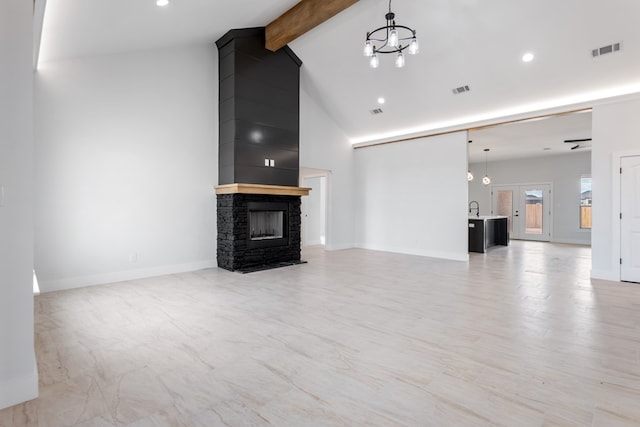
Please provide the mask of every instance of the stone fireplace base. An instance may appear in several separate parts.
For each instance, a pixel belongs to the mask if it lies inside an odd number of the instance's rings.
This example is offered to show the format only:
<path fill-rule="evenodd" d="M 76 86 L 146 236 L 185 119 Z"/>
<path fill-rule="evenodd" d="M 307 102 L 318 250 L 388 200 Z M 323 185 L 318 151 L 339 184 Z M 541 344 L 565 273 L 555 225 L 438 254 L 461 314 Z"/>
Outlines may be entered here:
<path fill-rule="evenodd" d="M 218 266 L 231 271 L 248 272 L 301 263 L 300 257 L 301 237 L 301 195 L 308 195 L 308 189 L 297 187 L 285 187 L 277 186 L 232 184 L 216 187 L 217 197 L 217 258 Z M 284 231 L 277 238 L 269 239 L 251 238 L 252 234 L 261 234 L 250 229 L 250 211 L 259 211 L 261 210 L 282 212 L 283 226 Z"/>

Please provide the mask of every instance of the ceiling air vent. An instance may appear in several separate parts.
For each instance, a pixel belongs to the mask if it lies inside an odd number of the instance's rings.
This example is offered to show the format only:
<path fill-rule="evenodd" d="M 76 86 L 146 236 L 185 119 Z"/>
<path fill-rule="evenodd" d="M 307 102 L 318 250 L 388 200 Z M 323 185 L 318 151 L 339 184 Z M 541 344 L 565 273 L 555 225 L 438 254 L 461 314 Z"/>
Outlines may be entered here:
<path fill-rule="evenodd" d="M 592 57 L 596 57 L 611 53 L 620 51 L 622 43 L 618 42 L 619 43 L 616 43 L 601 47 L 594 49 L 592 49 Z"/>
<path fill-rule="evenodd" d="M 369 111 L 373 115 L 375 115 L 383 113 L 383 111 L 381 108 L 377 108 Z"/>
<path fill-rule="evenodd" d="M 455 95 L 463 93 L 470 91 L 470 87 L 467 85 L 465 85 L 460 87 L 452 89 L 453 94 Z"/>

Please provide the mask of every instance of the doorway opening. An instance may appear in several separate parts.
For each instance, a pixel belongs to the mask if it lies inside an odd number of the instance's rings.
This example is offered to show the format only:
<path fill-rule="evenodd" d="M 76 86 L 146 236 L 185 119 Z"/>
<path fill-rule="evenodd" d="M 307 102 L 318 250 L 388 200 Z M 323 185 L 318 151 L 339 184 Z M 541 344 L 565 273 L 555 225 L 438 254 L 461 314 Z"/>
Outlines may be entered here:
<path fill-rule="evenodd" d="M 572 142 L 592 139 L 592 115 L 590 110 L 569 112 L 552 116 L 535 118 L 469 130 L 468 159 L 468 169 L 475 177 L 469 180 L 468 200 L 477 200 L 480 205 L 480 215 L 504 215 L 510 218 L 510 238 L 590 246 L 591 240 L 591 145 Z M 492 181 L 485 186 L 480 178 L 486 172 Z M 483 149 L 490 148 L 488 168 Z M 497 190 L 511 190 L 497 195 Z M 498 196 L 502 207 L 499 213 Z M 549 194 L 547 184 L 553 191 Z"/>
<path fill-rule="evenodd" d="M 301 245 L 304 247 L 311 246 L 325 246 L 328 240 L 327 229 L 328 218 L 327 211 L 328 197 L 330 177 L 330 171 L 306 168 L 301 168 L 301 180 L 302 186 L 310 188 L 309 196 L 303 198 L 301 207 L 302 215 Z"/>

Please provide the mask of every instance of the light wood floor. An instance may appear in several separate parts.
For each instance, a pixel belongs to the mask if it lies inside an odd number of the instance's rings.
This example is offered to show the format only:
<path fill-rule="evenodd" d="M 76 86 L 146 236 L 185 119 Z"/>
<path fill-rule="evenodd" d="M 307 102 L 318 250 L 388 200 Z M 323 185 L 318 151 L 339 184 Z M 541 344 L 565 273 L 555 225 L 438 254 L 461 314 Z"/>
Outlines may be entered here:
<path fill-rule="evenodd" d="M 0 426 L 243 426 L 247 425 L 306 426 L 640 426 L 640 285 L 589 280 L 590 248 L 514 240 L 509 247 L 495 247 L 486 254 L 472 254 L 469 264 L 357 249 L 325 253 L 317 247 L 303 251 L 308 264 L 244 275 L 217 269 L 39 295 L 36 299 L 36 350 L 41 384 L 39 399 L 0 412 Z"/>

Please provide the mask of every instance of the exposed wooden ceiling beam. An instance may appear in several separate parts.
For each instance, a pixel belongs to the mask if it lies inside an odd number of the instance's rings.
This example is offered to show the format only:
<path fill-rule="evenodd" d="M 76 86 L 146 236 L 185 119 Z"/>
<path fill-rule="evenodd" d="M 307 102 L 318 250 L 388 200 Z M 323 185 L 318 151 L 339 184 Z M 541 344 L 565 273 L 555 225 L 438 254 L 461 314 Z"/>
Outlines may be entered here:
<path fill-rule="evenodd" d="M 360 0 L 301 0 L 300 2 L 266 26 L 266 41 L 265 46 L 267 50 L 275 51 L 283 47 L 303 34 L 321 24 L 350 6 Z"/>

